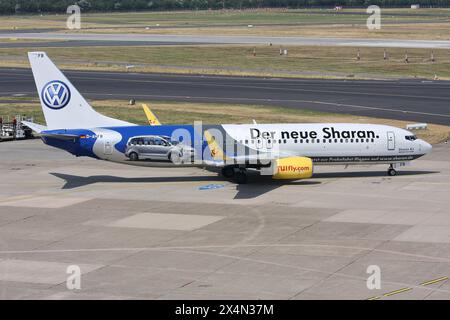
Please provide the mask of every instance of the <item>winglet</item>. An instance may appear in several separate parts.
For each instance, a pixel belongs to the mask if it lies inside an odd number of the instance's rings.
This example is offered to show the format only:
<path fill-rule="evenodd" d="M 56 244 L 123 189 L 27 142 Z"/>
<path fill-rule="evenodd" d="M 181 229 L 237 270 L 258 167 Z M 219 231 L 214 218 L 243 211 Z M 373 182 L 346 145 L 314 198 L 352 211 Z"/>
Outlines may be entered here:
<path fill-rule="evenodd" d="M 143 109 L 150 125 L 153 126 L 160 126 L 161 124 L 157 117 L 155 115 L 150 109 L 147 104 L 142 104 Z"/>

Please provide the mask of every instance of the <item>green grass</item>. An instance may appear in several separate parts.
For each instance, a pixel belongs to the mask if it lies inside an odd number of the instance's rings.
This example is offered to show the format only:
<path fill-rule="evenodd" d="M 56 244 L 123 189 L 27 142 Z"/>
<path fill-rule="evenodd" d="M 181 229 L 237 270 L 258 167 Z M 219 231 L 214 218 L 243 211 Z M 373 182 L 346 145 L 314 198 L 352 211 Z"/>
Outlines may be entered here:
<path fill-rule="evenodd" d="M 82 50 L 70 48 L 53 48 L 39 49 L 44 51 L 59 64 L 63 63 L 64 68 L 89 69 L 101 64 L 102 69 L 125 70 L 125 64 L 134 64 L 138 66 L 133 71 L 153 71 L 164 72 L 164 68 L 170 68 L 169 72 L 185 72 L 189 71 L 195 73 L 221 73 L 236 74 L 287 75 L 296 76 L 369 78 L 374 77 L 414 77 L 433 78 L 436 73 L 441 79 L 450 78 L 450 56 L 447 50 L 434 50 L 436 63 L 430 62 L 430 49 L 408 49 L 409 63 L 404 63 L 405 49 L 388 49 L 390 60 L 383 61 L 383 48 L 360 48 L 361 61 L 356 61 L 357 47 L 326 47 L 322 46 L 288 47 L 289 56 L 279 56 L 278 47 L 260 46 L 256 47 L 256 56 L 252 56 L 253 47 L 237 46 L 164 46 L 162 47 L 89 47 Z M 0 65 L 14 61 L 27 67 L 26 53 L 34 48 L 15 48 L 13 49 L 0 49 Z"/>
<path fill-rule="evenodd" d="M 86 22 L 114 25 L 129 24 L 146 25 L 150 23 L 159 23 L 162 25 L 181 26 L 189 24 L 204 24 L 215 25 L 238 24 L 320 24 L 324 23 L 328 24 L 333 23 L 365 23 L 367 16 L 365 9 L 347 10 L 353 14 L 343 14 L 337 13 L 332 10 L 310 10 L 306 9 L 298 10 L 275 10 L 249 10 L 203 11 L 169 12 L 158 13 L 152 12 L 138 13 L 94 14 L 85 16 Z M 424 11 L 411 10 L 386 10 L 386 21 L 400 21 L 404 22 L 409 21 L 444 21 L 450 17 L 450 10 L 443 10 L 425 11 L 427 14 L 423 15 Z"/>
<path fill-rule="evenodd" d="M 365 23 L 367 16 L 365 9 L 346 9 L 341 13 L 328 9 L 308 9 L 294 10 L 261 9 L 257 10 L 231 10 L 197 11 L 160 12 L 114 13 L 83 14 L 82 18 L 87 27 L 111 27 L 134 26 L 143 26 L 159 24 L 163 26 L 174 26 L 219 25 L 275 24 L 289 24 L 293 25 L 300 24 L 358 24 Z M 423 9 L 419 10 L 401 9 L 382 9 L 384 23 L 407 22 L 442 22 L 448 20 L 450 13 L 449 9 Z M 60 14 L 58 15 L 34 15 L 2 17 L 0 28 L 9 29 L 13 26 L 20 28 L 64 27 L 68 15 Z"/>

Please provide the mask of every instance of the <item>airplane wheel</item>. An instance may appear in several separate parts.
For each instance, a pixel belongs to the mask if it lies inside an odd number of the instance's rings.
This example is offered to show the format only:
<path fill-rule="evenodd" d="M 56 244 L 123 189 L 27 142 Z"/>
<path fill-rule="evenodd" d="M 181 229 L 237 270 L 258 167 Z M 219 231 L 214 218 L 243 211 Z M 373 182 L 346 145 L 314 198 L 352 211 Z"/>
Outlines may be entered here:
<path fill-rule="evenodd" d="M 231 166 L 227 166 L 223 168 L 222 167 L 221 173 L 223 177 L 228 178 L 232 178 L 234 176 L 235 172 L 234 168 Z"/>
<path fill-rule="evenodd" d="M 138 161 L 139 159 L 139 157 L 137 153 L 135 152 L 131 152 L 133 153 L 130 153 L 129 157 L 131 161 Z"/>
<path fill-rule="evenodd" d="M 395 169 L 391 168 L 389 168 L 388 171 L 388 175 L 390 176 L 394 176 L 398 173 L 397 172 Z"/>
<path fill-rule="evenodd" d="M 239 184 L 246 184 L 247 182 L 247 173 L 245 169 L 241 169 L 236 172 L 234 177 L 236 182 Z"/>

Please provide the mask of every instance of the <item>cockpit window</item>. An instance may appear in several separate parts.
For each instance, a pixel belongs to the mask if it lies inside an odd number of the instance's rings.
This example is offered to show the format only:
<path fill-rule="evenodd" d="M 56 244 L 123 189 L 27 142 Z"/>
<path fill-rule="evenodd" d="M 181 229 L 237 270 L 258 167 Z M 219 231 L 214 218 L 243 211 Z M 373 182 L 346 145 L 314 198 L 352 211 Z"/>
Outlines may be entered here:
<path fill-rule="evenodd" d="M 418 138 L 414 135 L 409 135 L 405 136 L 405 139 L 411 141 L 413 141 L 417 139 Z"/>

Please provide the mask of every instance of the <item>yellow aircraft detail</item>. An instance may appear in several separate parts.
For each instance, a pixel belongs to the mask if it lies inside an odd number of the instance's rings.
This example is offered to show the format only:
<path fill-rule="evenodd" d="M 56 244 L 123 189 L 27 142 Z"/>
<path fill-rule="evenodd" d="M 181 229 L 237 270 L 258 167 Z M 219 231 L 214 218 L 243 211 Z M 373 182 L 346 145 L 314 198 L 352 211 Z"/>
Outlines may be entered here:
<path fill-rule="evenodd" d="M 150 125 L 153 126 L 160 126 L 161 124 L 157 117 L 155 115 L 150 109 L 147 104 L 142 104 L 142 106 L 144 110 L 146 116 Z"/>
<path fill-rule="evenodd" d="M 227 160 L 228 158 L 215 140 L 214 135 L 213 137 L 209 131 L 205 131 L 204 134 L 206 141 L 208 144 L 210 150 L 211 156 L 214 160 Z"/>

